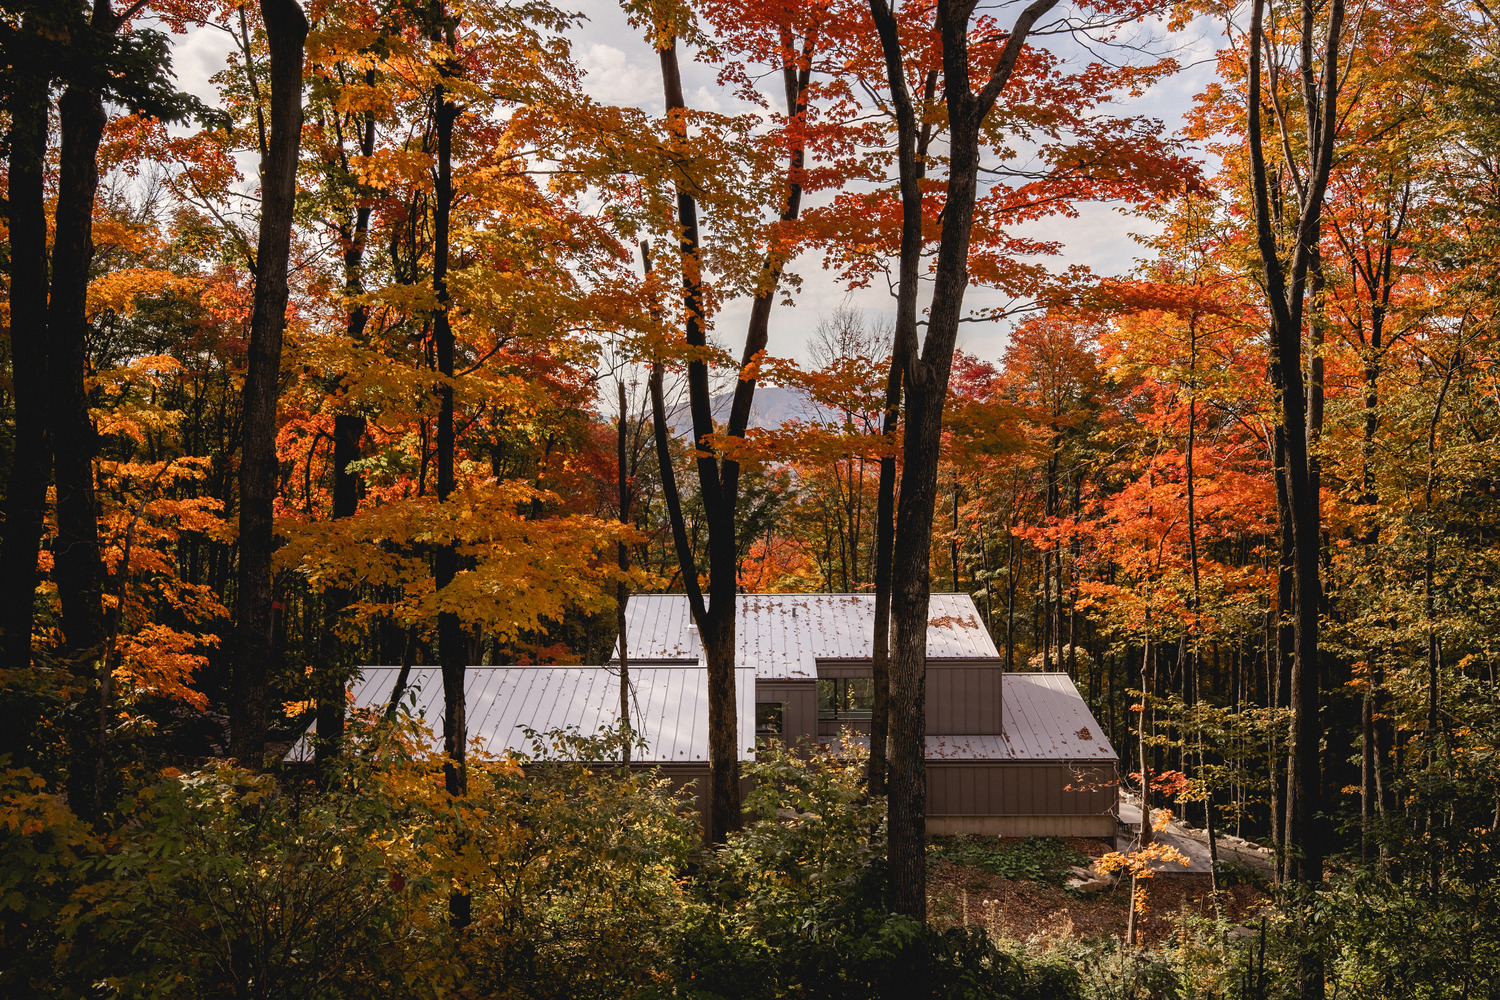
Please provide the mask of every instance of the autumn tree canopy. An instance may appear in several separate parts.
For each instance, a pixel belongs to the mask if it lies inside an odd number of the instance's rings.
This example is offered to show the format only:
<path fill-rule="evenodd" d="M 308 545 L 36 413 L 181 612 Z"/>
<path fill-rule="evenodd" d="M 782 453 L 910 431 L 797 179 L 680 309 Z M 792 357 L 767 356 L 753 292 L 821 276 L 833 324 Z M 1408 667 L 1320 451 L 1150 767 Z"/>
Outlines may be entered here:
<path fill-rule="evenodd" d="M 766 940 L 802 957 L 809 926 L 917 942 L 900 962 L 944 974 L 1010 968 L 971 937 L 945 938 L 924 825 L 926 639 L 932 592 L 969 594 L 1008 670 L 1066 673 L 1106 730 L 1150 841 L 1153 806 L 1270 849 L 1271 959 L 1217 953 L 1239 996 L 1476 996 L 1495 991 L 1497 657 L 1500 227 L 1500 21 L 1478 0 L 1152 6 L 1139 3 L 635 0 L 582 14 L 545 1 L 2 0 L 4 371 L 0 384 L 0 821 L 0 952 L 101 953 L 94 983 L 145 983 L 108 966 L 109 946 L 194 881 L 153 868 L 200 818 L 226 856 L 269 857 L 300 837 L 355 860 L 336 888 L 428 951 L 412 966 L 471 969 L 456 991 L 519 991 L 521 957 L 568 966 L 562 937 L 599 935 L 602 995 L 643 995 L 697 961 L 719 989 Z M 471 664 L 611 664 L 629 703 L 624 601 L 662 592 L 685 594 L 710 678 L 707 854 L 650 775 L 622 773 L 616 799 L 581 765 L 532 782 L 514 763 L 472 756 L 462 682 Z M 802 806 L 741 782 L 735 682 L 735 602 L 755 591 L 871 593 L 875 602 L 870 722 L 846 757 L 769 754 L 753 768 Z M 585 72 L 589 14 L 630 34 L 639 94 Z M 405 705 L 413 669 L 430 663 L 444 675 L 443 753 L 426 758 Z M 844 911 L 789 869 L 773 887 L 756 873 L 796 850 L 865 910 Z M 374 663 L 401 668 L 382 712 L 350 714 L 346 685 Z M 1102 217 L 1135 240 L 1133 258 L 1082 266 Z M 173 61 L 186 38 L 222 40 L 226 57 L 201 81 Z M 65 995 L 76 981 L 34 962 L 23 971 L 37 995 Z M 410 986 L 393 967 L 369 965 L 338 982 Z M 193 844 L 205 887 L 246 888 Z M 501 951 L 434 958 L 503 926 Z M 297 772 L 284 757 L 311 725 L 316 766 Z M 631 764 L 630 728 L 588 749 Z M 550 864 L 577 910 L 546 910 Z M 1379 906 L 1433 931 L 1402 940 Z M 210 975 L 208 945 L 172 983 Z M 560 936 L 541 945 L 515 929 L 522 917 Z M 813 802 L 838 836 L 812 845 Z M 304 858 L 276 871 L 322 886 Z M 1140 883 L 1150 857 L 1111 861 Z M 1216 919 L 1227 905 L 1219 866 L 1210 885 Z M 155 943 L 187 931 L 137 927 Z"/>

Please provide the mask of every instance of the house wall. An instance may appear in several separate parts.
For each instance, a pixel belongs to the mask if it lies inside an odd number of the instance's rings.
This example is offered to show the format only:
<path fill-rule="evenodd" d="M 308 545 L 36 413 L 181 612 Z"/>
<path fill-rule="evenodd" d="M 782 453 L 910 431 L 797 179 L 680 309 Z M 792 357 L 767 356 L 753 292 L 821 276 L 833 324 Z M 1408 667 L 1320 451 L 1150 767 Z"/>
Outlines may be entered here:
<path fill-rule="evenodd" d="M 926 732 L 934 734 L 970 735 L 996 735 L 1002 732 L 1003 661 L 996 659 L 974 660 L 934 660 L 927 661 L 925 700 Z M 817 663 L 819 678 L 871 676 L 873 667 L 870 660 L 839 660 L 819 659 Z M 842 721 L 823 722 L 816 731 L 823 736 L 835 735 L 846 726 L 860 732 L 870 732 L 868 722 Z"/>
<path fill-rule="evenodd" d="M 835 720 L 817 720 L 818 734 L 825 739 L 830 739 L 838 736 L 845 730 L 868 735 L 871 731 L 872 725 L 869 720 L 853 719 L 839 719 Z"/>
<path fill-rule="evenodd" d="M 815 737 L 820 731 L 817 716 L 816 681 L 756 681 L 755 702 L 780 702 L 784 704 L 783 719 L 783 743 L 794 744 L 805 737 Z"/>
<path fill-rule="evenodd" d="M 927 764 L 928 800 L 926 831 L 929 836 L 968 834 L 1013 837 L 1041 836 L 1114 837 L 1116 824 L 1114 810 L 1118 770 L 1114 764 L 1066 765 L 951 761 Z M 701 818 L 706 811 L 707 765 L 703 762 L 663 764 L 633 762 L 633 771 L 657 767 L 677 791 L 692 785 L 692 802 Z M 742 794 L 747 794 L 753 786 L 749 778 L 742 778 Z"/>
<path fill-rule="evenodd" d="M 1005 836 L 1053 835 L 1058 836 L 1113 836 L 1118 778 L 1116 764 L 1027 763 L 978 761 L 929 762 L 927 769 L 927 833 L 986 833 Z"/>
<path fill-rule="evenodd" d="M 952 663 L 928 661 L 925 698 L 926 732 L 936 734 L 973 735 L 993 735 L 1002 733 L 1002 705 L 1003 661 L 969 661 Z"/>

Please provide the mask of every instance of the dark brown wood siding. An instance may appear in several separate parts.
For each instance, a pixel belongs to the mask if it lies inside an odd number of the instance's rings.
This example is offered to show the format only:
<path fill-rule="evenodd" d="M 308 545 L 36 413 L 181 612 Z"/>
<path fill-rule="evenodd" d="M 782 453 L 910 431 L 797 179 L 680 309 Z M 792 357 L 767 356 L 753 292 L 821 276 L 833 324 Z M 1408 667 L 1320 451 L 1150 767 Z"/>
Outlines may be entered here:
<path fill-rule="evenodd" d="M 1000 661 L 990 663 L 937 664 L 929 662 L 926 674 L 926 731 L 931 734 L 976 735 L 992 735 L 1002 733 L 1002 702 L 1003 670 Z"/>
<path fill-rule="evenodd" d="M 1090 815 L 1107 813 L 1115 804 L 1117 792 L 1117 767 L 1113 764 L 1000 763 L 987 761 L 965 762 L 928 763 L 927 815 Z"/>
<path fill-rule="evenodd" d="M 996 735 L 1002 732 L 1003 661 L 996 659 L 934 660 L 927 661 L 925 702 L 926 732 L 930 734 L 965 735 Z M 868 677 L 873 673 L 870 660 L 842 660 L 820 659 L 817 663 L 819 677 Z M 841 725 L 826 723 L 819 730 L 825 736 L 837 733 Z M 868 732 L 868 725 L 859 728 Z"/>
<path fill-rule="evenodd" d="M 792 745 L 804 738 L 816 738 L 820 731 L 817 716 L 816 681 L 756 681 L 756 702 L 781 702 L 785 706 L 783 714 L 783 741 Z"/>

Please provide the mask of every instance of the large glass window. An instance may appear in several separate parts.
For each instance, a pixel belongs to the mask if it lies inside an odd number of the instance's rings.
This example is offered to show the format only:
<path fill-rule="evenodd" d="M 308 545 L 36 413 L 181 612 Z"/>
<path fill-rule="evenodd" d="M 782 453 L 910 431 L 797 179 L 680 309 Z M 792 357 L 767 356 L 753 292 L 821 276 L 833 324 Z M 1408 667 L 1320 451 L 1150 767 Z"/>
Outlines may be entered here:
<path fill-rule="evenodd" d="M 873 679 L 868 677 L 852 677 L 848 678 L 824 678 L 817 680 L 819 720 L 868 720 L 872 717 L 873 701 Z"/>
<path fill-rule="evenodd" d="M 783 702 L 756 702 L 756 735 L 768 737 L 782 737 L 784 733 L 784 710 L 785 706 Z"/>

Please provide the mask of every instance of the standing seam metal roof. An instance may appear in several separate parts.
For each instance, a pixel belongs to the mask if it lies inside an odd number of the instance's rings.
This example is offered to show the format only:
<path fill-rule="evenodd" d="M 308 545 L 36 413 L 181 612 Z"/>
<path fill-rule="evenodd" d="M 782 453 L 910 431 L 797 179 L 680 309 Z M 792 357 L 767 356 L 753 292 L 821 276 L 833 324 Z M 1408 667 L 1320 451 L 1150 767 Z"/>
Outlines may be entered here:
<path fill-rule="evenodd" d="M 541 733 L 575 726 L 584 736 L 618 723 L 619 685 L 618 672 L 603 666 L 470 666 L 465 673 L 465 700 L 469 734 L 488 754 L 501 755 L 507 750 L 530 754 L 532 747 L 522 727 Z M 633 754 L 633 759 L 650 763 L 696 763 L 708 761 L 708 696 L 706 671 L 693 667 L 641 666 L 630 669 L 634 728 L 648 748 Z M 440 668 L 412 667 L 406 701 L 415 694 L 414 714 L 440 727 L 443 710 L 443 688 Z M 366 666 L 352 685 L 356 709 L 382 709 L 389 697 L 400 668 Z M 755 679 L 753 670 L 736 668 L 737 725 L 742 744 L 741 760 L 753 760 Z M 309 754 L 305 736 L 287 756 L 297 760 Z M 435 737 L 436 747 L 441 745 L 440 731 Z"/>
<path fill-rule="evenodd" d="M 873 651 L 874 597 L 868 594 L 741 594 L 736 601 L 736 667 L 752 667 L 760 679 L 809 679 L 817 677 L 816 659 L 870 659 Z M 699 660 L 702 647 L 684 594 L 648 594 L 629 597 L 626 609 L 627 651 L 632 661 Z M 968 594 L 934 594 L 930 595 L 927 657 L 937 659 L 998 659 L 999 653 Z"/>
<path fill-rule="evenodd" d="M 1003 675 L 1002 704 L 1002 735 L 930 735 L 926 737 L 926 759 L 979 760 L 1086 763 L 1118 761 L 1118 755 L 1067 673 L 1007 673 Z"/>

